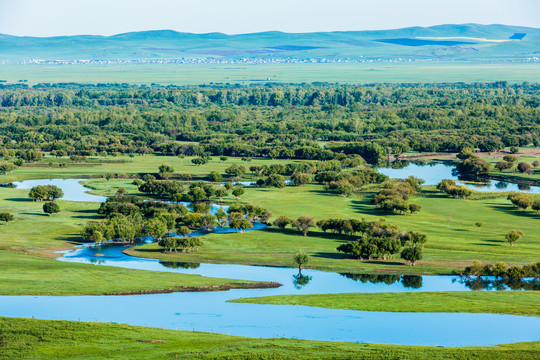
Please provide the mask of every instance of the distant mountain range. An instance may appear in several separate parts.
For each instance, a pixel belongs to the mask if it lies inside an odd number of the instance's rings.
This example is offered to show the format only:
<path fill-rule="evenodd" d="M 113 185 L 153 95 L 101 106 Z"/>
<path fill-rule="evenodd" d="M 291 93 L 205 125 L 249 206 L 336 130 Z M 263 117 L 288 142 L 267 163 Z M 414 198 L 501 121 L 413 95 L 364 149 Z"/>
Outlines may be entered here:
<path fill-rule="evenodd" d="M 487 61 L 535 61 L 540 55 L 540 29 L 515 26 L 464 24 L 460 25 L 443 25 L 428 27 L 414 27 L 390 30 L 337 32 L 296 33 L 268 32 L 234 35 L 218 33 L 198 34 L 161 30 L 126 33 L 112 36 L 83 35 L 40 38 L 36 37 L 20 37 L 0 34 L 0 61 L 24 62 L 32 60 L 57 61 L 63 60 L 70 61 L 80 60 L 149 61 L 169 59 L 237 60 L 246 58 L 263 60 L 282 59 L 328 61 L 415 60 L 436 59 L 440 60 Z"/>

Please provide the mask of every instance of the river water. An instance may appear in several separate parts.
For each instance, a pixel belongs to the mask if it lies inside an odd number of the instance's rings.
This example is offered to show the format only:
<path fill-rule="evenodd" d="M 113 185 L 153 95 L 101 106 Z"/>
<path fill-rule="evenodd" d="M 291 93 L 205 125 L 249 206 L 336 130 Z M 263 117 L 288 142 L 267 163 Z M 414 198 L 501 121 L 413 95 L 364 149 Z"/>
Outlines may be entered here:
<path fill-rule="evenodd" d="M 469 291 L 471 286 L 455 276 L 349 275 L 304 269 L 302 278 L 298 278 L 296 269 L 259 266 L 175 263 L 132 257 L 122 253 L 126 246 L 117 244 L 105 244 L 101 246 L 83 246 L 63 254 L 60 261 L 85 263 L 134 269 L 182 273 L 232 279 L 280 282 L 283 286 L 273 289 L 237 289 L 228 291 L 119 296 L 0 296 L 0 316 L 126 323 L 133 325 L 213 332 L 225 334 L 267 338 L 278 337 L 318 340 L 372 343 L 441 346 L 490 346 L 496 344 L 540 340 L 540 317 L 490 314 L 455 313 L 406 313 L 374 312 L 328 309 L 304 306 L 244 304 L 227 302 L 242 297 L 300 294 L 440 291 Z M 500 285 L 489 289 L 509 290 L 507 286 Z M 221 229 L 225 233 L 231 230 Z"/>

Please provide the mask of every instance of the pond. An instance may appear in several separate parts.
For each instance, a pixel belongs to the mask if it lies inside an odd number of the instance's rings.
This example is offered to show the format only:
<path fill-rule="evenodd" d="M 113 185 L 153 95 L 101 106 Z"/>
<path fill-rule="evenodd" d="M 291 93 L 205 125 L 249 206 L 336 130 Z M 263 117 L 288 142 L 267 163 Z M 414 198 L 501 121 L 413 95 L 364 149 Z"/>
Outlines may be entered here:
<path fill-rule="evenodd" d="M 108 198 L 101 196 L 93 195 L 88 193 L 89 189 L 79 183 L 85 179 L 52 179 L 48 180 L 40 179 L 38 180 L 28 180 L 12 183 L 19 189 L 29 189 L 39 185 L 53 185 L 57 186 L 63 190 L 64 195 L 61 199 L 63 200 L 85 202 L 104 202 Z"/>
<path fill-rule="evenodd" d="M 464 182 L 462 177 L 460 177 L 453 165 L 448 165 L 441 163 L 437 163 L 417 164 L 411 163 L 406 166 L 401 168 L 379 168 L 377 171 L 390 177 L 391 178 L 404 179 L 410 176 L 414 176 L 425 180 L 424 185 L 436 185 L 445 179 L 450 179 L 454 180 L 459 184 L 467 187 L 472 190 L 486 192 L 521 192 L 540 193 L 540 186 L 536 186 L 502 181 L 488 180 L 484 183 L 472 183 Z"/>
<path fill-rule="evenodd" d="M 166 262 L 129 256 L 122 252 L 127 246 L 120 244 L 105 244 L 100 246 L 85 245 L 64 253 L 60 261 L 83 263 L 153 271 L 172 272 L 233 279 L 280 282 L 282 287 L 267 289 L 237 289 L 229 291 L 120 296 L 0 296 L 0 316 L 126 323 L 134 325 L 183 330 L 193 330 L 252 337 L 281 337 L 314 340 L 441 346 L 488 346 L 504 343 L 540 340 L 540 318 L 510 315 L 457 313 L 400 313 L 355 311 L 286 305 L 267 305 L 232 303 L 227 301 L 243 297 L 298 294 L 440 291 L 468 291 L 472 289 L 494 290 L 539 289 L 540 283 L 532 279 L 521 284 L 503 283 L 487 278 L 478 281 L 452 276 L 401 276 L 397 274 L 370 275 L 333 273 L 306 269 L 300 278 L 296 269 L 276 267 Z M 66 193 L 66 183 L 75 192 L 68 197 L 78 202 L 88 198 L 84 187 L 75 180 L 51 180 L 50 184 L 60 186 Z M 19 183 L 29 187 L 46 184 L 42 179 L 30 184 L 26 182 Z M 234 229 L 222 228 L 215 232 L 230 232 Z M 264 224 L 255 224 L 254 229 L 263 228 Z M 204 235 L 203 231 L 192 235 Z M 217 212 L 217 205 L 211 209 Z"/>

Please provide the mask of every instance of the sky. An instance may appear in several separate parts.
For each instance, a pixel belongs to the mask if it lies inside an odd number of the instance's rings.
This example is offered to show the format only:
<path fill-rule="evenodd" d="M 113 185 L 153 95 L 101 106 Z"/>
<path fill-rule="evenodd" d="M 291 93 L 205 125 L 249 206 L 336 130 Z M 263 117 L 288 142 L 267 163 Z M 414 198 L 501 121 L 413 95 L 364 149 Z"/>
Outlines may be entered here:
<path fill-rule="evenodd" d="M 455 24 L 468 23 L 517 25 L 540 28 L 540 0 L 323 0 L 125 0 L 0 0 L 0 33 L 21 36 L 52 36 L 85 34 L 110 35 L 134 31 L 170 29 L 182 32 L 204 33 L 217 32 L 232 34 L 268 31 L 301 32 L 370 30 L 401 28 L 411 26 L 428 26 L 451 23 Z"/>

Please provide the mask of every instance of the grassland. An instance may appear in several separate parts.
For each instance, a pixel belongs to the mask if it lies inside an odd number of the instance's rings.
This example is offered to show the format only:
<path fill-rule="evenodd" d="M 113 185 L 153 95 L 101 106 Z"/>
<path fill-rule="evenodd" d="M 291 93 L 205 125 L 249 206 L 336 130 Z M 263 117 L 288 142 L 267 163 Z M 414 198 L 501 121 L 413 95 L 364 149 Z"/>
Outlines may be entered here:
<path fill-rule="evenodd" d="M 248 281 L 236 281 L 228 279 L 209 278 L 197 275 L 134 270 L 84 264 L 68 263 L 16 253 L 0 251 L 0 261 L 2 268 L 0 275 L 0 295 L 98 295 L 115 293 L 144 292 L 182 291 L 184 287 L 195 287 L 203 289 L 207 287 L 238 288 L 250 286 L 255 283 Z"/>
<path fill-rule="evenodd" d="M 512 264 L 521 264 L 537 261 L 540 248 L 540 234 L 537 229 L 540 216 L 530 211 L 517 211 L 504 196 L 490 195 L 484 200 L 456 200 L 435 191 L 425 190 L 422 195 L 411 200 L 423 206 L 422 211 L 416 215 L 388 215 L 370 203 L 370 195 L 348 198 L 324 192 L 321 185 L 307 185 L 302 187 L 287 187 L 283 189 L 265 188 L 248 188 L 241 201 L 259 205 L 271 210 L 274 216 L 283 215 L 295 217 L 305 214 L 312 215 L 316 220 L 326 218 L 364 218 L 371 221 L 384 217 L 404 230 L 421 231 L 429 236 L 424 253 L 424 259 L 416 266 L 412 267 L 397 259 L 365 261 L 359 261 L 337 251 L 336 247 L 347 239 L 313 229 L 306 237 L 291 229 L 282 233 L 275 228 L 238 234 L 210 234 L 204 238 L 205 246 L 196 253 L 174 255 L 164 253 L 154 244 L 128 250 L 132 255 L 188 262 L 209 262 L 293 266 L 291 257 L 296 249 L 304 249 L 312 257 L 308 267 L 327 271 L 356 272 L 380 270 L 401 273 L 447 274 L 464 267 L 474 260 L 489 262 L 503 261 Z M 526 234 L 521 242 L 512 247 L 505 241 L 504 235 L 513 228 L 520 228 Z M 474 224 L 479 221 L 484 224 L 479 230 Z"/>
<path fill-rule="evenodd" d="M 404 312 L 455 312 L 512 314 L 517 315 L 540 316 L 540 293 L 533 291 L 511 292 L 493 292 L 481 291 L 469 292 L 429 292 L 407 293 L 352 293 L 305 295 L 286 295 L 236 299 L 230 302 L 283 305 L 298 305 L 339 309 L 366 311 Z"/>
<path fill-rule="evenodd" d="M 408 63 L 376 62 L 328 64 L 315 63 L 301 64 L 225 64 L 221 65 L 213 64 L 149 64 L 69 65 L 0 65 L 0 80 L 15 82 L 28 79 L 28 84 L 65 82 L 90 83 L 117 83 L 179 85 L 190 85 L 214 83 L 244 84 L 266 82 L 289 83 L 316 82 L 325 82 L 349 84 L 381 83 L 458 82 L 488 82 L 505 80 L 512 82 L 540 82 L 539 64 L 486 64 L 474 62 L 452 62 L 416 61 Z"/>
<path fill-rule="evenodd" d="M 56 159 L 48 155 L 41 163 L 28 164 L 0 177 L 0 182 L 6 182 L 33 179 L 72 178 L 82 178 L 101 177 L 105 174 L 136 174 L 157 173 L 159 165 L 166 164 L 174 167 L 175 174 L 184 173 L 189 173 L 195 176 L 207 176 L 211 171 L 216 170 L 223 174 L 225 169 L 233 164 L 248 166 L 257 165 L 295 162 L 291 160 L 274 160 L 257 158 L 247 163 L 238 158 L 230 158 L 226 161 L 220 161 L 218 157 L 214 157 L 205 165 L 197 166 L 190 162 L 193 157 L 178 158 L 180 157 L 147 155 L 134 157 L 124 156 L 93 157 L 84 162 L 73 163 L 66 157 Z M 60 162 L 66 166 L 59 166 Z"/>
<path fill-rule="evenodd" d="M 80 233 L 83 224 L 90 220 L 96 219 L 98 204 L 94 203 L 74 202 L 58 200 L 62 212 L 49 217 L 42 213 L 42 203 L 34 202 L 27 198 L 27 190 L 0 188 L 0 211 L 8 211 L 14 214 L 15 220 L 6 225 L 0 225 L 0 294 L 19 295 L 63 295 L 112 293 L 134 291 L 167 289 L 188 286 L 202 287 L 206 286 L 227 285 L 234 283 L 251 283 L 246 281 L 239 281 L 209 278 L 191 275 L 131 270 L 82 264 L 66 263 L 50 259 L 60 256 L 54 252 L 63 249 L 69 249 L 80 240 Z"/>
<path fill-rule="evenodd" d="M 0 360 L 21 359 L 153 359 L 337 359 L 513 359 L 520 360 L 537 359 L 540 353 L 540 342 L 499 345 L 495 347 L 444 348 L 430 347 L 361 344 L 281 339 L 257 339 L 205 333 L 155 329 L 116 324 L 101 324 L 78 322 L 0 318 Z"/>

